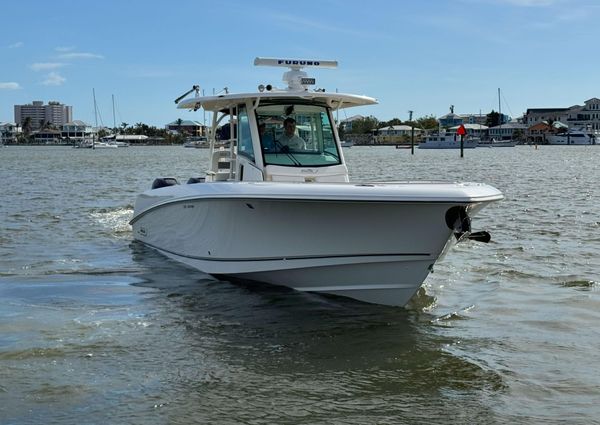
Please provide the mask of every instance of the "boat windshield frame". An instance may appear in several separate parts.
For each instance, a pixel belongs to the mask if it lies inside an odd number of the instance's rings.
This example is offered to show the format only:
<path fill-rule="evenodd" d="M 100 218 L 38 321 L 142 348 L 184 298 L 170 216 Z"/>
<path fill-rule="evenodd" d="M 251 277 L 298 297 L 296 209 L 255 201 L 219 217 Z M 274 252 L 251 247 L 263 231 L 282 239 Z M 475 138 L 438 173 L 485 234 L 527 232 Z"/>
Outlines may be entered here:
<path fill-rule="evenodd" d="M 265 167 L 269 165 L 292 167 L 322 167 L 335 166 L 343 164 L 343 158 L 340 152 L 337 133 L 330 107 L 288 98 L 275 101 L 265 101 L 255 108 L 255 117 L 259 127 L 260 149 Z M 285 136 L 285 125 L 291 118 L 295 124 L 293 136 Z"/>

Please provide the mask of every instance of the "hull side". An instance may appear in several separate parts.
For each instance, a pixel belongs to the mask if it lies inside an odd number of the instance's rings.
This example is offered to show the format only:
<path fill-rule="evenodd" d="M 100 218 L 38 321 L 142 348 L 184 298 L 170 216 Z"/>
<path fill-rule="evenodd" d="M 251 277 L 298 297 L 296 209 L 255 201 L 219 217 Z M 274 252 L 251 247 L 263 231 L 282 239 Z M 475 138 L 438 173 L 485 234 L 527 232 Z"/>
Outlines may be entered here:
<path fill-rule="evenodd" d="M 142 216 L 132 224 L 135 239 L 157 249 L 165 255 L 210 274 L 228 276 L 286 286 L 299 290 L 340 295 L 372 303 L 403 306 L 419 288 L 435 262 L 443 252 L 452 233 L 445 221 L 445 213 L 453 204 L 439 203 L 363 202 L 245 199 L 195 199 L 182 202 L 167 203 Z"/>

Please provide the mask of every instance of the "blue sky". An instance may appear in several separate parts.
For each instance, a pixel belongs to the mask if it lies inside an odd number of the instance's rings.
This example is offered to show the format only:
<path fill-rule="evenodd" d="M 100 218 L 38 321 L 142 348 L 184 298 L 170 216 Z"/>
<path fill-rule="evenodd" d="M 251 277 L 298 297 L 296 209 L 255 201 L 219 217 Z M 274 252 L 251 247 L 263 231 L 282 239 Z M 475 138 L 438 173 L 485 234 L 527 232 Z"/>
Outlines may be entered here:
<path fill-rule="evenodd" d="M 282 87 L 282 69 L 252 66 L 255 56 L 339 60 L 338 70 L 314 70 L 317 86 L 333 91 L 368 95 L 379 99 L 380 105 L 345 111 L 345 115 L 373 115 L 380 120 L 408 119 L 408 110 L 413 110 L 415 117 L 446 114 L 451 104 L 457 113 L 487 113 L 498 108 L 497 89 L 503 90 L 502 111 L 515 117 L 532 107 L 568 107 L 600 95 L 600 0 L 504 0 L 404 1 L 306 0 L 299 2 L 230 0 L 225 2 L 191 1 L 162 2 L 129 0 L 78 1 L 21 1 L 4 2 L 0 8 L 3 18 L 0 27 L 0 121 L 14 121 L 13 104 L 55 100 L 73 106 L 73 117 L 94 124 L 93 88 L 104 125 L 112 126 L 112 94 L 116 100 L 117 124 L 142 122 L 160 127 L 178 118 L 203 120 L 202 114 L 175 109 L 174 99 L 197 83 L 208 94 L 226 87 L 235 92 L 252 91 L 261 83 Z"/>

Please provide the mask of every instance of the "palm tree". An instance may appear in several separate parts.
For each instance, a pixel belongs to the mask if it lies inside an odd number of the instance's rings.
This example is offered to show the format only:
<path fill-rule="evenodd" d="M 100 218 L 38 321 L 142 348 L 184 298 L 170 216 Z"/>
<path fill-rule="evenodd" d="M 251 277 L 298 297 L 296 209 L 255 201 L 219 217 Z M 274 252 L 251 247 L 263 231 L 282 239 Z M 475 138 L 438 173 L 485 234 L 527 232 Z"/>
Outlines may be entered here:
<path fill-rule="evenodd" d="M 23 122 L 22 126 L 23 132 L 26 137 L 28 137 L 31 131 L 31 117 L 26 117 Z"/>
<path fill-rule="evenodd" d="M 177 126 L 177 130 L 178 134 L 182 135 L 181 134 L 181 129 L 183 121 L 181 118 L 179 118 L 176 120 Z"/>

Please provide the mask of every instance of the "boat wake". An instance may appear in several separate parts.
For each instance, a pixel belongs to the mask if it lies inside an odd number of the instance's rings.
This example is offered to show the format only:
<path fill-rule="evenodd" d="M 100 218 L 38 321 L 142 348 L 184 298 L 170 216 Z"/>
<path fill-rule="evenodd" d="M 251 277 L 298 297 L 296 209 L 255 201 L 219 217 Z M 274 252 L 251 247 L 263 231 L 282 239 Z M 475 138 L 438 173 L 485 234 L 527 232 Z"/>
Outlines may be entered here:
<path fill-rule="evenodd" d="M 92 210 L 90 217 L 92 221 L 100 225 L 105 230 L 105 234 L 113 235 L 119 237 L 129 238 L 131 234 L 131 227 L 128 223 L 133 214 L 133 205 L 128 205 L 124 207 L 106 208 L 100 208 Z"/>

